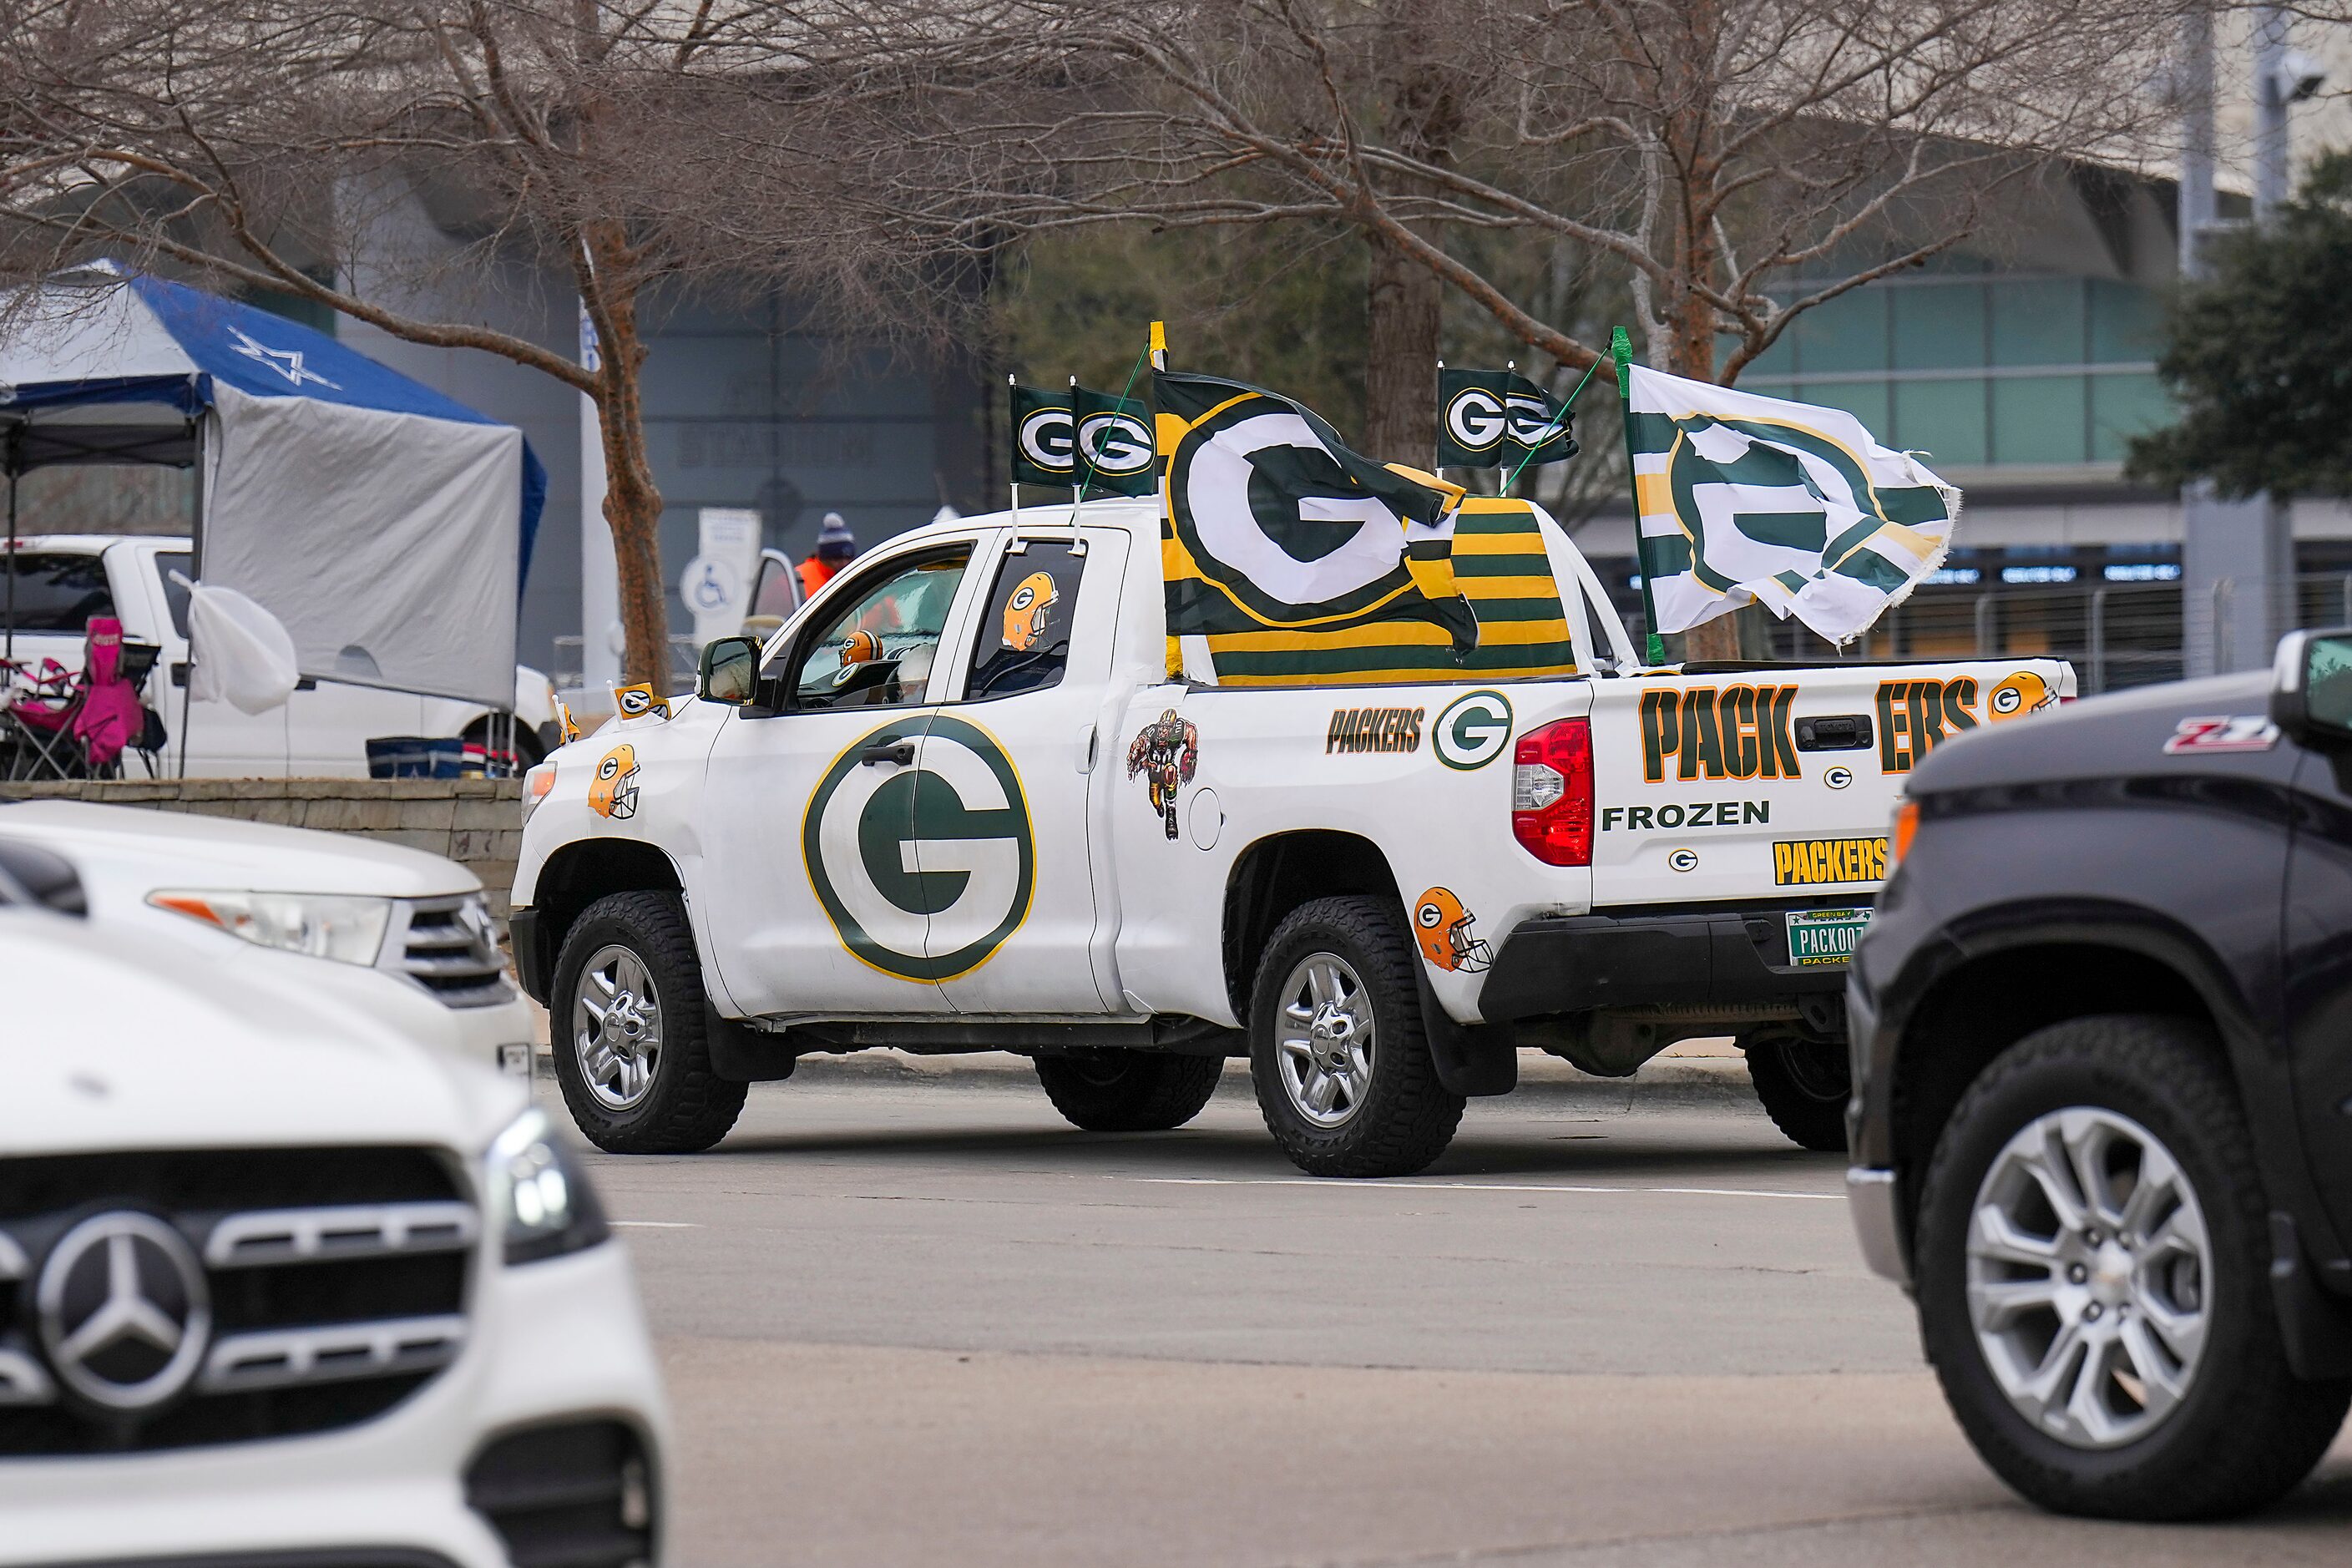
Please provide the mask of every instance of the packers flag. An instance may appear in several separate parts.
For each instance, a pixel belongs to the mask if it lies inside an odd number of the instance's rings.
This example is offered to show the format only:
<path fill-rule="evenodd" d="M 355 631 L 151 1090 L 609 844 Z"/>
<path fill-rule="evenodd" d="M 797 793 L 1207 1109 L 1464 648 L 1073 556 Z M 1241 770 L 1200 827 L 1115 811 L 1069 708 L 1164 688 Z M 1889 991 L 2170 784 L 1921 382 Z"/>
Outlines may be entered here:
<path fill-rule="evenodd" d="M 1478 623 L 1456 585 L 1452 547 L 1459 488 L 1372 461 L 1348 449 L 1328 424 L 1301 405 L 1257 387 L 1213 377 L 1159 371 L 1154 377 L 1158 448 L 1167 468 L 1162 557 L 1170 637 L 1261 631 L 1318 637 L 1391 620 L 1420 621 L 1442 629 L 1456 657 L 1468 654 L 1479 642 Z"/>
<path fill-rule="evenodd" d="M 1517 468 L 1523 463 L 1538 466 L 1567 460 L 1578 453 L 1570 416 L 1545 389 L 1508 371 L 1440 369 L 1438 381 L 1440 418 L 1436 461 L 1443 467 Z"/>
<path fill-rule="evenodd" d="M 1784 619 L 1793 616 L 1827 640 L 1841 645 L 1859 636 L 1942 563 L 1961 503 L 1961 494 L 1906 453 L 1885 449 L 1846 411 L 1771 399 L 1629 365 L 1625 417 L 1644 567 L 1658 632 L 1680 632 L 1753 600 Z"/>
<path fill-rule="evenodd" d="M 1512 679 L 1571 675 L 1577 668 L 1565 610 L 1546 549 L 1541 529 L 1553 525 L 1533 503 L 1519 499 L 1470 497 L 1460 502 L 1454 529 L 1452 563 L 1459 588 L 1478 621 L 1477 646 L 1457 659 L 1450 633 L 1432 622 L 1406 619 L 1382 620 L 1336 631 L 1245 630 L 1210 633 L 1204 638 L 1215 685 L 1254 687 Z"/>
<path fill-rule="evenodd" d="M 1051 392 L 1015 384 L 1010 386 L 1011 480 L 1016 484 L 1066 488 L 1084 484 L 1086 495 L 1149 496 L 1156 491 L 1156 457 L 1148 411 L 1140 400 L 1126 399 L 1076 386 Z"/>

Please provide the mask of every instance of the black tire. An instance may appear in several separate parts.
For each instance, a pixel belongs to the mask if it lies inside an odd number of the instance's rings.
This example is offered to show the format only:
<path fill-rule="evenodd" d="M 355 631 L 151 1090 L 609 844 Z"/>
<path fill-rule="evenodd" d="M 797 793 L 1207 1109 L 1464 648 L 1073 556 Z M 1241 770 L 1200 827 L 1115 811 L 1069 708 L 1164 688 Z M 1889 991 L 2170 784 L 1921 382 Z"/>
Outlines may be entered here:
<path fill-rule="evenodd" d="M 1845 1046 L 1818 1043 L 1786 1030 L 1759 1030 L 1739 1037 L 1754 1091 L 1775 1125 L 1798 1146 L 1816 1152 L 1843 1152 L 1848 1150 L 1845 1113 L 1852 1089 L 1850 1058 Z"/>
<path fill-rule="evenodd" d="M 1444 1086 L 1430 1055 L 1414 967 L 1420 961 L 1397 903 L 1370 897 L 1351 896 L 1318 900 L 1295 910 L 1277 927 L 1265 952 L 1254 993 L 1250 1033 L 1253 1083 L 1264 1120 L 1278 1144 L 1298 1168 L 1312 1175 L 1358 1178 L 1410 1175 L 1424 1169 L 1449 1146 L 1465 1103 Z M 1297 1102 L 1283 1070 L 1278 1031 L 1293 974 L 1318 954 L 1336 959 L 1356 976 L 1371 1021 L 1373 1042 L 1360 1095 L 1337 1124 L 1320 1125 Z"/>
<path fill-rule="evenodd" d="M 1121 1050 L 1103 1050 L 1034 1058 L 1038 1079 L 1056 1110 L 1074 1125 L 1089 1131 L 1150 1131 L 1172 1130 L 1193 1119 L 1215 1092 L 1223 1065 L 1223 1058 Z"/>
<path fill-rule="evenodd" d="M 550 994 L 550 1027 L 556 1076 L 573 1120 L 584 1135 L 604 1151 L 626 1153 L 683 1153 L 708 1150 L 730 1130 L 745 1100 L 747 1085 L 720 1079 L 711 1069 L 707 1033 L 708 1005 L 692 934 L 682 902 L 673 892 L 636 891 L 610 895 L 592 904 L 564 934 Z M 589 963 L 600 954 L 615 951 L 631 954 L 650 982 L 660 1044 L 640 1093 L 625 1105 L 611 1104 L 592 1084 L 572 1019 Z"/>
<path fill-rule="evenodd" d="M 2278 1500 L 2307 1476 L 2330 1445 L 2352 1400 L 2352 1380 L 2303 1383 L 2290 1372 L 2270 1294 L 2267 1205 L 2246 1122 L 2210 1030 L 2177 1018 L 2113 1016 L 2072 1020 L 2039 1031 L 2005 1052 L 1967 1092 L 1942 1132 L 1922 1191 L 1916 1268 L 1924 1340 L 1949 1404 L 1974 1447 L 2000 1479 L 2032 1500 L 2061 1513 L 2148 1521 L 2207 1519 L 2241 1513 Z M 2167 1306 L 2188 1302 L 2207 1318 L 2202 1348 L 2186 1366 L 2179 1403 L 2149 1429 L 2104 1447 L 2047 1432 L 2004 1394 L 1970 1318 L 1968 1245 L 1988 1173 L 2014 1136 L 2051 1112 L 2078 1108 L 2129 1120 L 2168 1152 L 2203 1221 L 2212 1263 Z M 2071 1353 L 2053 1360 L 2046 1346 L 2040 1353 L 2072 1395 L 2082 1386 L 2070 1370 L 2084 1364 Z M 2116 1277 L 2070 1272 L 2090 1299 Z M 2132 1325 L 2137 1294 L 2113 1309 L 2112 1323 Z M 2125 1240 L 2110 1228 L 2089 1233 L 2116 1247 Z M 2143 1255 L 2124 1254 L 2137 1281 Z M 2098 1316 L 2102 1307 L 2076 1305 L 2077 1316 Z M 2053 1208 L 2051 1235 L 2067 1233 Z M 2159 1214 L 2187 1210 L 2175 1196 Z M 2129 1179 L 2145 1168 L 2144 1145 Z"/>

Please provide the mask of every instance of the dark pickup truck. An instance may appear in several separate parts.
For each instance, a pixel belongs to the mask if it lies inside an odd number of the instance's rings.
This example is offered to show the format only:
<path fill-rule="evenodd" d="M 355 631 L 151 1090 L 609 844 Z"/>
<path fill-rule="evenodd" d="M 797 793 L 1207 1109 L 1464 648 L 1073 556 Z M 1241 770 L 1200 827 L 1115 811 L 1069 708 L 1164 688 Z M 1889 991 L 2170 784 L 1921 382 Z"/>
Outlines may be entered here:
<path fill-rule="evenodd" d="M 1966 1434 L 1994 1471 L 2028 1498 L 2060 1511 L 2137 1519 L 2210 1518 L 2264 1505 L 2298 1485 L 2329 1447 L 2352 1395 L 2352 630 L 2290 635 L 2273 672 L 2169 685 L 2077 703 L 2032 725 L 1987 729 L 1934 752 L 1911 776 L 1892 843 L 1898 862 L 1848 977 L 1853 1063 L 1849 1197 L 1867 1261 L 1916 1296 L 1926 1352 Z"/>

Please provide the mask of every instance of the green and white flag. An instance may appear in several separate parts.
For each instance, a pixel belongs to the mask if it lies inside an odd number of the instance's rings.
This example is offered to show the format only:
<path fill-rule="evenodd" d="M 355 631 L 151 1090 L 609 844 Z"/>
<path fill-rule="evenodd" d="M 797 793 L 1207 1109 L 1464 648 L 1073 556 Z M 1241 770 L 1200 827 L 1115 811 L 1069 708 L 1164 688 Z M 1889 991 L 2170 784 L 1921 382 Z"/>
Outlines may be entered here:
<path fill-rule="evenodd" d="M 1150 409 L 1142 400 L 1119 397 L 1075 385 L 1070 390 L 1076 476 L 1088 495 L 1150 496 L 1158 493 L 1157 455 Z"/>
<path fill-rule="evenodd" d="M 1578 454 L 1570 416 L 1545 389 L 1511 372 L 1441 368 L 1438 375 L 1440 419 L 1435 459 L 1440 467 L 1518 468 L 1566 461 Z"/>
<path fill-rule="evenodd" d="M 1801 622 L 1834 645 L 1853 640 L 1938 566 L 1948 549 L 1962 495 L 1909 455 L 1881 447 L 1851 413 L 1769 398 L 1630 366 L 1626 421 L 1643 563 L 1657 632 L 1681 632 L 1752 601 Z"/>
<path fill-rule="evenodd" d="M 1011 459 L 1010 475 L 1013 484 L 1048 487 L 1068 487 L 1076 482 L 1076 442 L 1072 399 L 1066 390 L 1047 391 L 1013 384 L 1009 388 Z"/>

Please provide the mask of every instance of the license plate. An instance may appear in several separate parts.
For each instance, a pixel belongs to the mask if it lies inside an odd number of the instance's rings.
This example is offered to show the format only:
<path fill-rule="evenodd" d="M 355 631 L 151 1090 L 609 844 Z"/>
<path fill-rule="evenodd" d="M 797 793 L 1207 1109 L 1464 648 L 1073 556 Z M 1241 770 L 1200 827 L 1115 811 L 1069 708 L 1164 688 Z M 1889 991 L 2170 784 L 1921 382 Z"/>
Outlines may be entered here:
<path fill-rule="evenodd" d="M 1860 937 L 1871 921 L 1874 910 L 1868 908 L 1789 911 L 1785 918 L 1790 963 L 1801 967 L 1849 963 Z"/>
<path fill-rule="evenodd" d="M 504 1043 L 498 1047 L 498 1061 L 500 1071 L 514 1076 L 530 1078 L 533 1070 L 534 1047 L 530 1043 Z"/>

